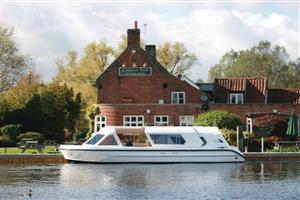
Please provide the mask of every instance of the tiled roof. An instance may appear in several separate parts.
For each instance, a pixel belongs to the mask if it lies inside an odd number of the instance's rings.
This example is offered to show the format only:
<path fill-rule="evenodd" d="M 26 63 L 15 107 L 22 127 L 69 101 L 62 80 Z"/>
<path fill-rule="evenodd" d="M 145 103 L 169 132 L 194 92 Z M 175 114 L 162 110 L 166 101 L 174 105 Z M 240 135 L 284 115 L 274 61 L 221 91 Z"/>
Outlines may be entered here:
<path fill-rule="evenodd" d="M 269 89 L 268 92 L 268 103 L 287 103 L 300 104 L 300 89 Z"/>
<path fill-rule="evenodd" d="M 218 103 L 225 103 L 227 102 L 228 94 L 232 92 L 240 92 L 244 93 L 245 97 L 245 103 L 264 103 L 265 101 L 265 97 L 267 85 L 267 78 L 238 78 L 236 79 L 215 79 L 215 102 Z"/>

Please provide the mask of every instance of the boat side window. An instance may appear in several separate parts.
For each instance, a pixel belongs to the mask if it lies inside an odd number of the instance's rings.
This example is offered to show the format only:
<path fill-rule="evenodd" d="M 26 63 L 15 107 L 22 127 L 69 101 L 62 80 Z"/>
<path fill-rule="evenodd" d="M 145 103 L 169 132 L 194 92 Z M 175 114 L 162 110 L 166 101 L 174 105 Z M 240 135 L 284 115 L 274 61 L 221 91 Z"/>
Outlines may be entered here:
<path fill-rule="evenodd" d="M 201 141 L 203 142 L 202 146 L 205 146 L 207 142 L 204 137 L 200 136 Z"/>
<path fill-rule="evenodd" d="M 93 145 L 97 143 L 98 141 L 102 139 L 104 135 L 98 134 L 95 135 L 90 139 L 86 142 L 86 144 L 90 144 Z"/>
<path fill-rule="evenodd" d="M 151 137 L 155 145 L 156 144 L 178 144 L 182 145 L 185 144 L 185 141 L 181 135 L 167 135 L 163 134 L 165 135 L 155 134 L 150 134 Z"/>
<path fill-rule="evenodd" d="M 101 145 L 118 145 L 116 141 L 114 136 L 113 135 L 109 135 L 105 138 L 104 139 L 100 144 Z"/>

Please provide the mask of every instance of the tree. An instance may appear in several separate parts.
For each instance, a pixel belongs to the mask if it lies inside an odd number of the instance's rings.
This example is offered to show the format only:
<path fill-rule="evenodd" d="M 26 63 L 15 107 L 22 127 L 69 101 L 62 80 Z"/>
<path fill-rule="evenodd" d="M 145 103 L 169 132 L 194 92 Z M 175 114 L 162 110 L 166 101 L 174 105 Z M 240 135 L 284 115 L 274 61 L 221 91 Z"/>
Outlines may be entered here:
<path fill-rule="evenodd" d="M 54 77 L 54 82 L 61 84 L 59 85 L 67 84 L 68 86 L 73 88 L 75 93 L 81 93 L 82 97 L 83 104 L 90 105 L 96 103 L 97 89 L 93 86 L 97 77 L 104 71 L 108 64 L 108 60 L 110 59 L 113 54 L 113 49 L 103 40 L 99 42 L 93 42 L 89 44 L 85 48 L 85 52 L 83 56 L 79 59 L 75 51 L 70 51 L 65 58 L 59 59 L 57 60 L 57 64 L 59 71 L 56 77 Z"/>
<path fill-rule="evenodd" d="M 7 102 L 6 109 L 9 110 L 13 110 L 17 109 L 24 108 L 26 104 L 31 98 L 33 95 L 37 93 L 40 87 L 44 87 L 38 75 L 32 71 L 27 74 L 23 75 L 17 83 L 4 93 L 2 95 L 0 98 L 3 98 L 3 101 Z"/>
<path fill-rule="evenodd" d="M 224 128 L 235 130 L 237 126 L 243 125 L 242 124 L 242 122 L 240 118 L 239 118 L 235 115 L 226 111 L 211 111 L 199 115 L 197 116 L 195 124 L 198 126 L 216 126 L 221 129 Z"/>
<path fill-rule="evenodd" d="M 16 83 L 17 83 L 20 78 L 26 71 L 29 68 L 30 64 L 30 59 L 29 57 L 24 55 L 20 52 L 14 39 L 14 29 L 6 26 L 4 25 L 0 25 L 0 45 L 1 43 L 0 50 L 0 93 L 2 93 L 6 91 Z"/>
<path fill-rule="evenodd" d="M 46 86 L 39 88 L 38 92 L 32 95 L 31 99 L 26 103 L 24 108 L 17 109 L 12 111 L 6 112 L 4 118 L 4 122 L 7 124 L 22 124 L 22 132 L 36 132 L 43 133 L 47 139 L 55 140 L 62 143 L 65 139 L 69 139 L 76 130 L 75 130 L 81 107 L 80 102 L 81 104 L 80 94 L 77 94 L 75 98 L 72 88 L 69 88 L 65 85 L 62 86 L 56 83 L 51 83 Z"/>
<path fill-rule="evenodd" d="M 162 66 L 163 66 L 171 73 L 175 75 L 182 74 L 186 74 L 189 72 L 188 71 L 197 60 L 197 57 L 192 53 L 188 52 L 188 51 L 182 43 L 176 42 L 173 44 L 167 42 L 157 48 L 157 59 Z"/>
<path fill-rule="evenodd" d="M 240 51 L 236 51 L 232 50 L 228 52 L 221 58 L 220 62 L 212 67 L 209 72 L 209 80 L 212 81 L 216 78 L 225 78 L 248 77 L 269 77 L 269 87 L 283 88 L 300 87 L 300 61 L 299 57 L 296 61 L 289 61 L 288 59 L 289 57 L 284 47 L 282 47 L 277 45 L 273 47 L 270 42 L 266 41 L 262 41 L 258 44 L 249 49 Z"/>
<path fill-rule="evenodd" d="M 6 138 L 8 140 L 16 140 L 17 137 L 20 133 L 20 125 L 9 124 L 4 126 L 0 129 L 5 139 Z"/>
<path fill-rule="evenodd" d="M 78 94 L 74 100 L 74 94 L 72 88 L 68 88 L 67 85 L 60 86 L 59 84 L 55 83 L 50 83 L 44 90 L 40 92 L 41 103 L 42 107 L 42 113 L 46 120 L 46 122 L 44 125 L 44 130 L 39 132 L 46 133 L 47 139 L 54 139 L 60 142 L 64 141 L 66 135 L 69 136 L 70 132 L 74 132 L 74 126 L 79 117 L 80 109 L 80 104 L 81 100 Z"/>

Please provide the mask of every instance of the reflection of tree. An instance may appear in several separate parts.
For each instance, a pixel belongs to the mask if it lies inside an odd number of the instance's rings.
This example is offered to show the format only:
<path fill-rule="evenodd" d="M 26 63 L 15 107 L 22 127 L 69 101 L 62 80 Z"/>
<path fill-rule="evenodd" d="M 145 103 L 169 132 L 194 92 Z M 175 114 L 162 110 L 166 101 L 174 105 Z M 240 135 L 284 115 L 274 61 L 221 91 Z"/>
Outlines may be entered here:
<path fill-rule="evenodd" d="M 240 181 L 244 182 L 255 181 L 258 183 L 263 183 L 264 181 L 283 180 L 287 179 L 291 180 L 296 180 L 300 178 L 300 171 L 299 162 L 293 162 L 275 161 L 273 162 L 269 161 L 264 162 L 262 161 L 260 162 L 246 162 L 241 169 L 241 171 L 236 178 Z"/>
<path fill-rule="evenodd" d="M 59 175 L 60 173 L 60 169 L 56 166 L 50 166 L 30 165 L 26 166 L 20 165 L 13 166 L 9 165 L 7 166 L 1 166 L 0 180 L 0 186 L 3 185 L 19 185 L 25 183 L 30 183 L 37 182 L 50 184 L 54 184 L 58 182 Z"/>

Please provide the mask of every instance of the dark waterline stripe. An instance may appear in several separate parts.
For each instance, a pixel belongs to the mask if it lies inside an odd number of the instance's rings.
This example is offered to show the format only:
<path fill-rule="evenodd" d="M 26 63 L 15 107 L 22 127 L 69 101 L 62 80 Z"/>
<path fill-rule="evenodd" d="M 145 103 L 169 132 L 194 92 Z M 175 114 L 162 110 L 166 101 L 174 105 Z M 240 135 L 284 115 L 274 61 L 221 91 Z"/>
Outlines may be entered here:
<path fill-rule="evenodd" d="M 126 149 L 122 150 L 116 149 L 66 149 L 60 148 L 60 150 L 64 150 L 81 151 L 122 151 L 120 152 L 125 151 L 153 151 L 172 152 L 191 151 L 220 151 L 220 152 L 224 151 L 228 151 L 233 152 L 239 155 L 243 158 L 245 158 L 246 157 L 242 154 L 233 150 L 229 149 L 209 149 L 205 150 L 197 149 L 192 149 L 190 150 L 186 149 L 170 150 L 172 149 L 167 150 L 153 149 L 138 149 L 140 150 L 132 149 Z"/>

